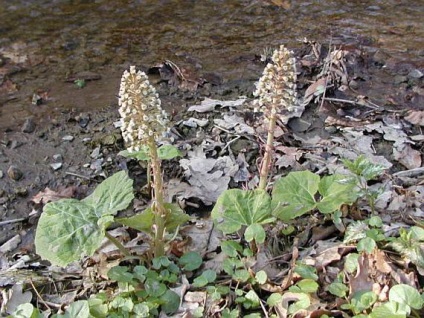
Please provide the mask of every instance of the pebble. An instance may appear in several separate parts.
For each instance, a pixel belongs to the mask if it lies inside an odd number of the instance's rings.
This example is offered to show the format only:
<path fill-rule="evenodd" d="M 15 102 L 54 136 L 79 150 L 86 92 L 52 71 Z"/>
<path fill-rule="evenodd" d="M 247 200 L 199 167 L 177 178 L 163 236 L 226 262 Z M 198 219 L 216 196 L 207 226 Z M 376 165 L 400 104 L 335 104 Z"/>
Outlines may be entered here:
<path fill-rule="evenodd" d="M 7 171 L 7 173 L 10 179 L 17 181 L 21 179 L 23 176 L 23 175 L 22 171 L 17 168 L 16 166 L 12 165 L 12 167 L 11 165 Z"/>
<path fill-rule="evenodd" d="M 100 146 L 99 146 L 95 148 L 90 155 L 91 158 L 96 159 L 99 157 L 100 153 L 100 148 L 101 150 Z"/>
<path fill-rule="evenodd" d="M 409 72 L 407 76 L 409 77 L 407 78 L 418 79 L 419 79 L 423 77 L 423 74 L 420 70 L 416 69 L 415 69 L 410 72 Z"/>
<path fill-rule="evenodd" d="M 74 139 L 74 137 L 70 135 L 69 135 L 62 137 L 62 140 L 65 141 L 73 141 Z"/>
<path fill-rule="evenodd" d="M 61 162 L 56 162 L 58 163 L 54 163 L 50 164 L 50 167 L 55 171 L 61 169 L 63 165 Z"/>
<path fill-rule="evenodd" d="M 26 133 L 30 133 L 34 132 L 36 126 L 33 118 L 31 117 L 26 119 L 22 127 L 22 132 Z"/>
<path fill-rule="evenodd" d="M 2 179 L 4 174 L 3 175 L 3 171 L 1 169 L 0 172 L 0 179 Z M 1 195 L 1 191 L 0 189 L 0 193 Z"/>
<path fill-rule="evenodd" d="M 60 154 L 55 154 L 54 156 L 53 154 L 53 159 L 57 162 L 61 162 L 62 160 L 62 155 Z"/>

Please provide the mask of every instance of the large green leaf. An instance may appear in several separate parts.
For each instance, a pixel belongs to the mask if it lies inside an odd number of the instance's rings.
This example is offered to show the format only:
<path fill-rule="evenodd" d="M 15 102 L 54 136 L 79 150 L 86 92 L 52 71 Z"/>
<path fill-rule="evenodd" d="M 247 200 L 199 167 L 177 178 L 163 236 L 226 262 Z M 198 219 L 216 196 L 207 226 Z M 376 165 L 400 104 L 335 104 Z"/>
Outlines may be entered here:
<path fill-rule="evenodd" d="M 316 202 L 314 197 L 317 191 L 320 180 L 319 176 L 309 171 L 302 171 L 298 172 L 292 172 L 277 181 L 272 192 L 272 211 L 273 215 L 282 220 L 287 221 L 304 214 L 309 211 L 313 210 L 316 206 Z"/>
<path fill-rule="evenodd" d="M 130 179 L 125 171 L 121 171 L 104 180 L 94 191 L 91 195 L 82 200 L 84 202 L 91 205 L 95 210 L 96 215 L 100 217 L 106 214 L 114 215 L 119 211 L 127 208 L 134 197 L 132 185 L 133 183 L 132 179 Z"/>
<path fill-rule="evenodd" d="M 135 215 L 130 217 L 120 218 L 116 218 L 115 221 L 143 232 L 152 233 L 152 226 L 154 223 L 154 213 L 150 207 L 145 210 Z M 174 230 L 179 226 L 183 224 L 189 220 L 190 216 L 186 214 L 183 210 L 176 205 L 171 203 L 164 203 L 165 207 L 168 211 L 167 218 L 165 224 L 166 229 L 170 232 Z"/>
<path fill-rule="evenodd" d="M 91 256 L 100 245 L 104 236 L 105 229 L 113 220 L 113 215 L 118 211 L 127 207 L 133 198 L 132 189 L 132 182 L 124 172 L 119 172 L 99 185 L 92 195 L 81 201 L 74 199 L 65 199 L 46 204 L 38 223 L 35 239 L 36 252 L 43 258 L 48 260 L 53 264 L 61 266 L 65 266 L 71 262 L 80 259 L 85 256 Z"/>
<path fill-rule="evenodd" d="M 321 213 L 330 213 L 335 211 L 339 209 L 342 204 L 349 204 L 354 202 L 357 198 L 356 194 L 354 190 L 354 184 L 346 182 L 346 176 L 336 174 L 332 175 L 323 177 L 319 183 L 318 188 L 320 195 L 321 193 L 322 199 L 317 203 L 317 207 Z"/>
<path fill-rule="evenodd" d="M 256 223 L 261 224 L 272 222 L 274 219 L 271 215 L 270 205 L 271 201 L 269 194 L 263 190 L 251 190 L 247 191 L 238 189 L 231 189 L 223 192 L 218 199 L 211 213 L 211 215 L 218 228 L 226 234 L 237 232 L 242 226 L 248 226 Z"/>

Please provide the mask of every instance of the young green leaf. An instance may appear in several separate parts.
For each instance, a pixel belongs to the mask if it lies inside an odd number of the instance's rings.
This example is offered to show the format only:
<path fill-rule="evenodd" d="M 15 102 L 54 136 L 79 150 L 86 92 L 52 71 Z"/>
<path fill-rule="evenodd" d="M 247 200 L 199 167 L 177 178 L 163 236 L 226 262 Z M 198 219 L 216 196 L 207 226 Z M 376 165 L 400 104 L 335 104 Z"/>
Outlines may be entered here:
<path fill-rule="evenodd" d="M 417 289 L 405 284 L 400 284 L 392 287 L 389 292 L 389 301 L 393 301 L 410 306 L 411 308 L 419 310 L 424 307 L 424 301 Z"/>
<path fill-rule="evenodd" d="M 358 252 L 364 251 L 369 254 L 371 254 L 373 250 L 377 247 L 376 242 L 371 238 L 367 237 L 362 239 L 358 242 L 357 247 Z"/>
<path fill-rule="evenodd" d="M 200 276 L 195 278 L 193 282 L 193 286 L 196 287 L 201 287 L 205 286 L 209 283 L 211 283 L 215 281 L 216 277 L 216 272 L 212 270 L 205 270 Z"/>
<path fill-rule="evenodd" d="M 252 224 L 247 227 L 244 235 L 247 242 L 250 242 L 254 240 L 258 243 L 260 244 L 265 242 L 266 234 L 264 229 L 262 225 L 255 223 L 256 224 Z"/>
<path fill-rule="evenodd" d="M 310 279 L 302 279 L 304 280 L 300 280 L 296 285 L 297 286 L 300 288 L 300 292 L 305 293 L 314 293 L 318 290 L 319 286 L 314 280 Z"/>
<path fill-rule="evenodd" d="M 150 159 L 149 149 L 146 145 L 145 147 L 140 150 L 141 151 L 133 152 L 129 152 L 128 150 L 124 150 L 119 152 L 118 155 L 125 157 L 125 158 L 136 159 L 140 161 L 149 161 Z"/>
<path fill-rule="evenodd" d="M 164 311 L 165 314 L 170 315 L 174 314 L 178 309 L 180 304 L 180 298 L 176 292 L 169 290 L 167 290 L 160 298 L 163 303 L 160 308 Z"/>
<path fill-rule="evenodd" d="M 164 145 L 158 148 L 158 157 L 162 160 L 168 160 L 181 156 L 181 152 L 178 149 L 178 148 L 172 145 Z"/>
<path fill-rule="evenodd" d="M 298 274 L 303 278 L 307 279 L 318 280 L 318 276 L 316 273 L 317 271 L 315 267 L 301 263 L 296 263 L 296 268 L 295 266 L 294 272 Z"/>
<path fill-rule="evenodd" d="M 335 211 L 339 209 L 342 204 L 350 204 L 354 202 L 357 198 L 355 191 L 353 191 L 354 186 L 346 181 L 346 176 L 336 174 L 332 175 L 323 177 L 319 183 L 318 190 L 322 197 L 319 203 L 317 203 L 317 207 L 321 213 L 330 213 Z"/>
<path fill-rule="evenodd" d="M 255 278 L 258 284 L 265 284 L 267 280 L 267 275 L 265 271 L 264 270 L 260 270 L 262 271 L 258 271 L 255 275 Z"/>
<path fill-rule="evenodd" d="M 201 256 L 196 252 L 189 252 L 185 254 L 179 259 L 179 264 L 182 266 L 185 271 L 192 271 L 198 269 L 201 265 L 203 261 Z"/>
<path fill-rule="evenodd" d="M 133 281 L 134 275 L 130 273 L 127 266 L 115 266 L 110 269 L 107 274 L 108 278 L 113 281 L 124 282 L 128 282 L 128 283 Z"/>
<path fill-rule="evenodd" d="M 40 313 L 38 309 L 34 307 L 31 303 L 25 303 L 18 306 L 11 316 L 7 317 L 14 318 L 44 318 L 44 316 Z"/>
<path fill-rule="evenodd" d="M 233 241 L 223 241 L 222 243 L 221 241 L 221 246 L 222 252 L 231 257 L 237 257 L 238 255 L 239 252 L 240 254 L 243 250 L 242 246 L 237 242 Z"/>
<path fill-rule="evenodd" d="M 338 297 L 343 298 L 346 296 L 349 289 L 345 284 L 341 283 L 332 283 L 329 285 L 329 289 L 328 289 L 330 293 Z"/>
<path fill-rule="evenodd" d="M 242 226 L 248 226 L 255 223 L 262 224 L 271 222 L 275 219 L 271 215 L 270 204 L 271 200 L 267 192 L 263 190 L 252 190 L 246 191 L 238 189 L 231 189 L 223 192 L 218 199 L 211 213 L 213 219 L 218 228 L 226 234 L 237 232 Z"/>
<path fill-rule="evenodd" d="M 130 217 L 116 218 L 115 221 L 135 229 L 143 232 L 152 233 L 152 227 L 154 220 L 155 215 L 152 209 L 150 207 L 139 213 Z M 183 224 L 189 220 L 190 216 L 186 214 L 183 210 L 176 205 L 171 203 L 164 203 L 164 207 L 168 210 L 168 214 L 166 218 L 165 225 L 166 229 L 171 232 L 175 230 L 179 226 Z"/>
<path fill-rule="evenodd" d="M 268 297 L 267 301 L 267 305 L 272 307 L 277 305 L 282 302 L 282 295 L 278 293 L 273 293 Z"/>
<path fill-rule="evenodd" d="M 409 310 L 405 308 L 405 306 L 393 301 L 389 301 L 380 306 L 374 307 L 372 311 L 369 316 L 371 318 L 406 318 L 408 314 L 409 316 L 410 308 L 409 309 Z"/>
<path fill-rule="evenodd" d="M 304 214 L 309 211 L 313 210 L 316 206 L 316 202 L 314 197 L 317 191 L 320 180 L 319 176 L 309 171 L 301 171 L 299 172 L 290 172 L 287 176 L 280 179 L 276 182 L 272 194 L 272 214 L 283 221 L 288 221 Z"/>
<path fill-rule="evenodd" d="M 90 317 L 90 313 L 88 301 L 84 300 L 79 300 L 81 301 L 76 301 L 70 304 L 63 315 L 59 314 L 58 314 L 53 317 L 60 318 L 60 317 L 67 318 L 88 318 Z"/>

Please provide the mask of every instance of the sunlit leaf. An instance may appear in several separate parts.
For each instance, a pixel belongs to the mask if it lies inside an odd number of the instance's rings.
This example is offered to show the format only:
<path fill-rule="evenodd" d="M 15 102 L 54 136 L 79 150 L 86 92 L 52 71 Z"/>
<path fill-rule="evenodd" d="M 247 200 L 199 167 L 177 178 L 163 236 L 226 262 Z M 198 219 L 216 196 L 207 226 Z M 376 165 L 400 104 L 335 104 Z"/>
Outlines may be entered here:
<path fill-rule="evenodd" d="M 168 160 L 181 156 L 181 152 L 178 149 L 178 148 L 172 145 L 164 145 L 158 148 L 158 157 L 162 160 Z"/>
<path fill-rule="evenodd" d="M 317 175 L 309 171 L 302 171 L 300 172 L 292 172 L 277 181 L 272 192 L 272 211 L 273 215 L 282 220 L 287 221 L 302 215 L 307 212 L 312 210 L 316 207 L 315 195 L 318 189 L 318 185 L 320 181 L 320 177 Z"/>
<path fill-rule="evenodd" d="M 329 285 L 329 292 L 334 295 L 338 297 L 343 298 L 346 296 L 349 289 L 345 284 L 341 283 L 334 282 Z"/>
<path fill-rule="evenodd" d="M 129 152 L 128 150 L 124 150 L 119 152 L 118 155 L 128 158 L 135 159 L 142 161 L 146 161 L 150 160 L 149 148 L 146 146 L 139 151 L 135 152 Z"/>
<path fill-rule="evenodd" d="M 370 255 L 377 246 L 376 241 L 371 238 L 367 237 L 362 239 L 358 242 L 357 247 L 358 252 L 364 251 Z"/>
<path fill-rule="evenodd" d="M 114 215 L 119 211 L 128 207 L 129 203 L 133 200 L 134 196 L 132 186 L 134 182 L 130 179 L 125 171 L 121 171 L 116 173 L 99 184 L 91 195 L 90 195 L 81 201 L 88 204 L 93 207 L 96 215 L 100 217 L 106 214 Z"/>
<path fill-rule="evenodd" d="M 354 202 L 357 198 L 355 191 L 353 191 L 354 186 L 352 184 L 345 182 L 346 176 L 334 174 L 336 175 L 324 176 L 319 183 L 318 190 L 322 197 L 321 200 L 317 203 L 317 207 L 321 213 L 330 213 L 335 211 L 339 209 L 342 204 L 350 204 Z"/>
<path fill-rule="evenodd" d="M 262 190 L 254 190 L 246 191 L 238 189 L 231 189 L 223 192 L 218 199 L 211 213 L 213 219 L 218 228 L 226 234 L 237 232 L 242 226 L 248 226 L 255 223 L 262 224 L 271 222 L 275 219 L 271 216 L 270 203 L 271 199 L 266 191 Z"/>
<path fill-rule="evenodd" d="M 372 311 L 369 316 L 371 318 L 406 318 L 409 314 L 410 310 L 405 310 L 404 306 L 400 306 L 399 303 L 393 301 L 389 301 L 380 306 L 374 307 Z"/>
<path fill-rule="evenodd" d="M 250 242 L 254 240 L 258 243 L 262 243 L 265 241 L 266 235 L 265 231 L 262 225 L 255 223 L 256 224 L 252 224 L 247 227 L 245 233 L 245 238 L 247 242 Z"/>
<path fill-rule="evenodd" d="M 151 207 L 149 207 L 143 211 L 133 216 L 120 218 L 115 218 L 115 221 L 132 228 L 143 232 L 152 233 L 152 227 L 154 223 L 155 215 Z M 172 232 L 179 226 L 183 224 L 189 220 L 190 216 L 186 214 L 183 210 L 176 205 L 171 203 L 163 203 L 168 212 L 165 222 L 165 226 L 168 232 Z"/>
<path fill-rule="evenodd" d="M 399 284 L 392 287 L 389 292 L 389 300 L 393 301 L 410 306 L 411 308 L 419 310 L 424 307 L 424 301 L 417 289 L 405 284 Z"/>
<path fill-rule="evenodd" d="M 296 263 L 296 268 L 295 266 L 294 272 L 298 274 L 303 278 L 308 279 L 318 280 L 318 276 L 316 273 L 317 271 L 315 267 L 301 263 Z"/>
<path fill-rule="evenodd" d="M 265 284 L 267 280 L 267 275 L 265 271 L 264 270 L 260 270 L 262 271 L 258 271 L 255 275 L 255 278 L 259 285 L 260 284 Z"/>
<path fill-rule="evenodd" d="M 88 318 L 90 317 L 90 313 L 88 301 L 84 300 L 79 300 L 81 301 L 76 301 L 70 304 L 68 308 L 66 310 L 64 314 L 57 314 L 56 316 L 57 318 L 61 317 L 66 318 Z"/>
<path fill-rule="evenodd" d="M 46 204 L 39 220 L 35 238 L 35 244 L 37 253 L 43 258 L 48 260 L 53 264 L 61 266 L 65 266 L 71 262 L 80 259 L 85 256 L 91 256 L 99 248 L 104 236 L 105 229 L 113 220 L 112 216 L 120 210 L 125 209 L 133 199 L 132 186 L 132 181 L 125 172 L 119 172 L 103 181 L 90 196 L 81 201 L 74 199 L 65 199 Z"/>
<path fill-rule="evenodd" d="M 274 293 L 270 295 L 267 300 L 267 305 L 268 305 L 272 307 L 277 305 L 282 302 L 282 295 L 278 293 Z"/>

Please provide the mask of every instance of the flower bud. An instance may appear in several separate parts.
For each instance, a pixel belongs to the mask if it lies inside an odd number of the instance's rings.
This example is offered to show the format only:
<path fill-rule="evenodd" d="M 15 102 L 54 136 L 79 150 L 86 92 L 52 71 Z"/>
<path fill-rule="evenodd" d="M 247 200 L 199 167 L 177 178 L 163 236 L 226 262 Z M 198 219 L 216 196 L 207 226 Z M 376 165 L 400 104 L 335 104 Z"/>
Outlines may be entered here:
<path fill-rule="evenodd" d="M 166 112 L 162 110 L 159 97 L 155 89 L 149 82 L 146 74 L 135 68 L 135 66 L 131 66 L 129 71 L 125 71 L 121 79 L 119 94 L 119 112 L 121 116 L 122 124 L 121 129 L 124 140 L 127 144 L 127 151 L 132 152 L 141 149 L 147 142 L 153 138 L 156 142 L 160 140 L 164 134 L 168 129 L 168 122 Z"/>

